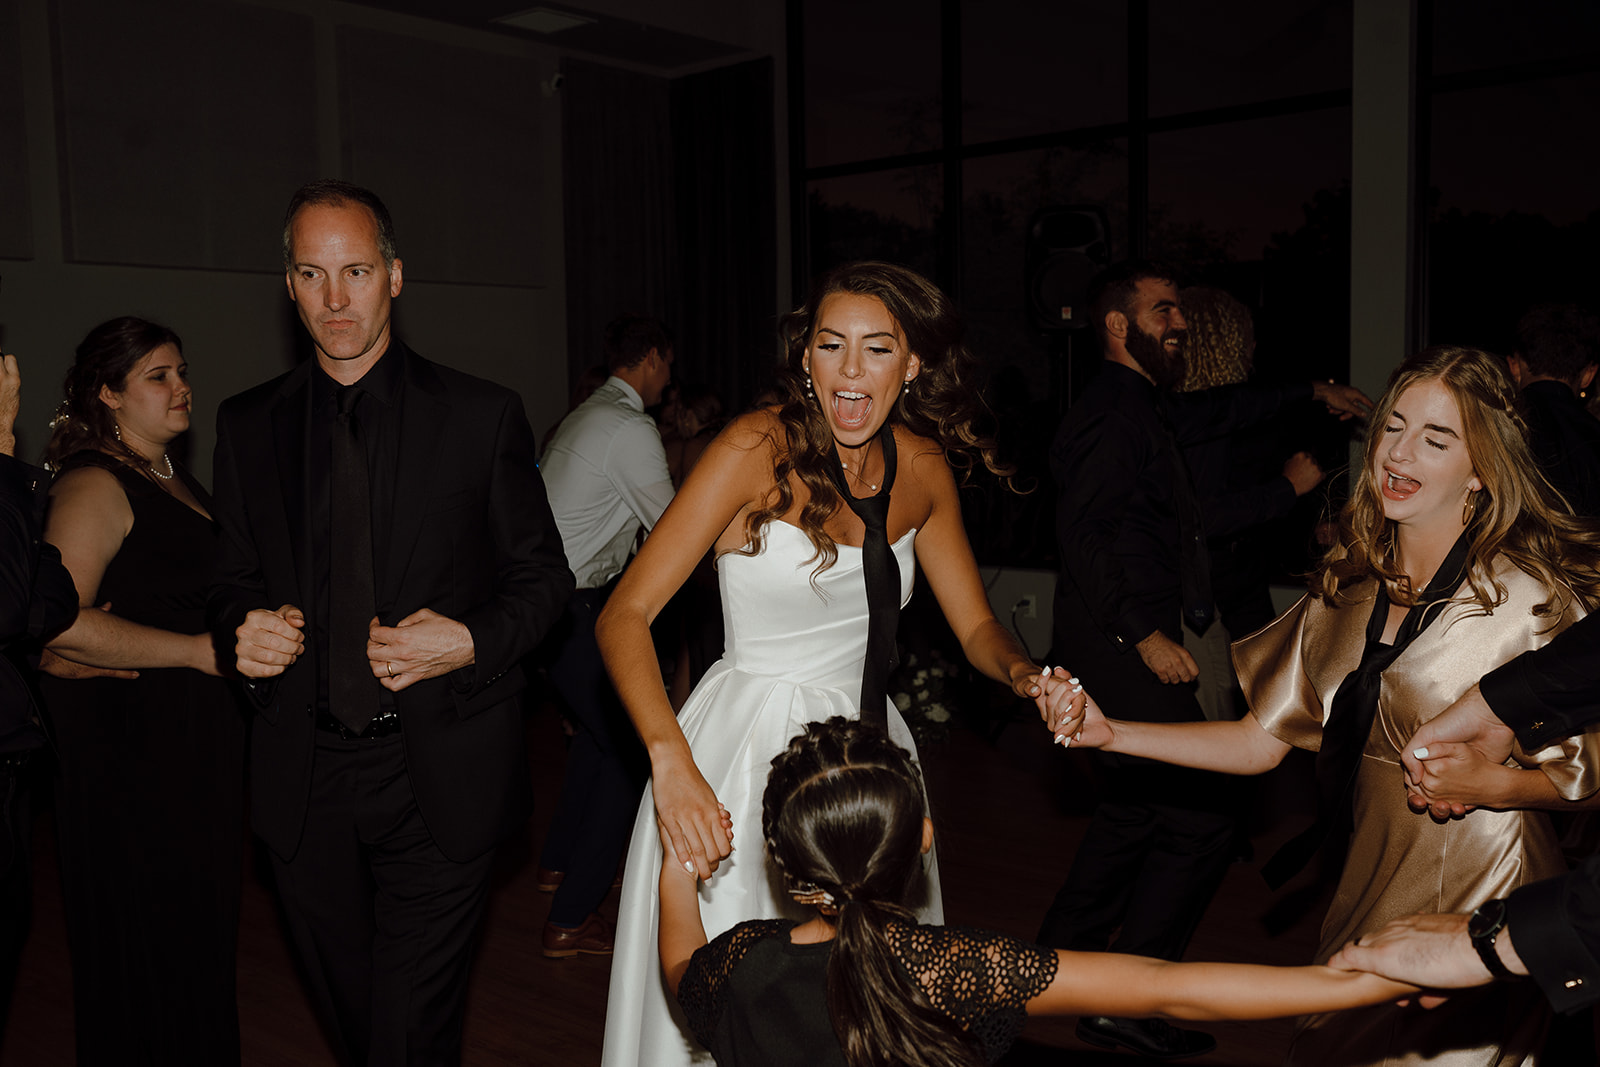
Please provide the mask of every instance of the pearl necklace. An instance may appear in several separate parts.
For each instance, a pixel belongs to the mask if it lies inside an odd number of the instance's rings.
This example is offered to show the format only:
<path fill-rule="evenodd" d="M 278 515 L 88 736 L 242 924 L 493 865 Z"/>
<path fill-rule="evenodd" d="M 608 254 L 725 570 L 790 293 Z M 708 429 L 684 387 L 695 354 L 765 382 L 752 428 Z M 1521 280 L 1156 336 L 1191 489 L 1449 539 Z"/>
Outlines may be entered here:
<path fill-rule="evenodd" d="M 162 457 L 167 469 L 167 473 L 163 474 L 157 469 L 154 463 L 148 463 L 150 473 L 155 477 L 165 481 L 170 481 L 175 475 L 174 467 L 170 458 L 170 454 L 164 451 Z M 113 430 L 117 441 L 127 447 L 120 432 L 120 425 L 113 420 Z"/>
<path fill-rule="evenodd" d="M 876 493 L 879 489 L 879 485 L 869 483 L 862 475 L 851 469 L 850 465 L 846 461 L 841 458 L 840 463 L 843 470 L 852 477 L 856 479 L 857 483 L 861 485 L 865 485 L 869 491 Z M 866 455 L 863 456 L 862 468 L 864 469 Z M 870 450 L 870 441 L 868 447 Z"/>

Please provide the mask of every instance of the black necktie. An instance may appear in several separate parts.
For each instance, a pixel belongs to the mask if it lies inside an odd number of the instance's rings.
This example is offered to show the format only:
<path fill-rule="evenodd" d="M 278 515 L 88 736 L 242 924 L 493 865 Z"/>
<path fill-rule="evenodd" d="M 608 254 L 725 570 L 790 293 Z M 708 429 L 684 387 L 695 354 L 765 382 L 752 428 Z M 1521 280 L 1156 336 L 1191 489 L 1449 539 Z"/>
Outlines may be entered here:
<path fill-rule="evenodd" d="M 332 433 L 330 463 L 331 508 L 330 513 L 330 563 L 329 704 L 332 714 L 353 731 L 362 733 L 379 710 L 380 687 L 372 672 L 367 653 L 369 623 L 375 612 L 375 602 L 370 495 L 366 452 L 356 412 L 362 392 L 355 386 L 342 386 L 337 391 L 338 410 Z"/>
<path fill-rule="evenodd" d="M 1197 635 L 1203 635 L 1216 615 L 1210 579 L 1210 565 L 1203 520 L 1189 470 L 1180 450 L 1164 406 L 1157 406 L 1162 428 L 1162 446 L 1168 453 L 1172 472 L 1173 502 L 1179 523 L 1180 539 L 1180 580 L 1183 622 Z"/>
<path fill-rule="evenodd" d="M 862 547 L 864 576 L 869 610 L 868 635 L 860 701 L 861 721 L 887 729 L 887 688 L 889 676 L 898 664 L 897 630 L 901 595 L 899 567 L 888 540 L 887 525 L 891 490 L 895 476 L 897 456 L 892 428 L 886 423 L 879 435 L 884 457 L 884 471 L 878 492 L 873 497 L 855 498 L 850 492 L 841 468 L 829 465 L 829 471 L 843 500 L 864 523 L 866 531 Z"/>
<path fill-rule="evenodd" d="M 1383 673 L 1440 613 L 1465 577 L 1470 536 L 1463 532 L 1414 607 L 1407 612 L 1392 644 L 1381 642 L 1391 606 L 1384 582 L 1380 581 L 1366 629 L 1362 661 L 1343 681 L 1336 692 L 1324 728 L 1315 768 L 1318 791 L 1318 815 L 1313 825 L 1285 844 L 1262 868 L 1263 876 L 1275 890 L 1301 870 L 1330 835 L 1350 832 L 1351 796 L 1358 768 L 1377 713 Z"/>

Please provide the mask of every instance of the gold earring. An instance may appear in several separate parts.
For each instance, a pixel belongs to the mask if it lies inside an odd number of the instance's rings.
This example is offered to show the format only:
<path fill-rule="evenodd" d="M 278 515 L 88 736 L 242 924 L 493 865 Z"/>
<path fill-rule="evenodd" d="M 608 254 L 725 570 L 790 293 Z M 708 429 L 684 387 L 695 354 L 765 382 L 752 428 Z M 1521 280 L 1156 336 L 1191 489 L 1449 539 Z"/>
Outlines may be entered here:
<path fill-rule="evenodd" d="M 1469 489 L 1464 503 L 1462 517 L 1462 525 L 1465 526 L 1470 523 L 1475 514 L 1476 506 L 1476 492 Z"/>

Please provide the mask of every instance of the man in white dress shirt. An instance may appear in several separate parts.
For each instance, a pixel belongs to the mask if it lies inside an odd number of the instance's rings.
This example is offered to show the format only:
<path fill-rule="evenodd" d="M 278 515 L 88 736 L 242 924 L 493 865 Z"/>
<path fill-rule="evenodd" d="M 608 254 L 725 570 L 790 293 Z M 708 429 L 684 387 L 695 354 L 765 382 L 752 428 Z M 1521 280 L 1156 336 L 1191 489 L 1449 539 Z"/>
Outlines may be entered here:
<path fill-rule="evenodd" d="M 605 672 L 594 637 L 594 623 L 643 530 L 648 533 L 672 499 L 673 489 L 658 428 L 645 409 L 658 403 L 671 377 L 672 338 L 660 321 L 630 314 L 609 324 L 604 341 L 610 378 L 559 425 L 540 464 L 550 502 L 577 585 L 562 625 L 551 678 L 567 704 L 574 727 L 562 795 L 540 859 L 537 885 L 556 894 L 542 935 L 545 957 L 611 953 L 614 930 L 596 910 L 613 883 L 649 769 L 647 758 Z"/>

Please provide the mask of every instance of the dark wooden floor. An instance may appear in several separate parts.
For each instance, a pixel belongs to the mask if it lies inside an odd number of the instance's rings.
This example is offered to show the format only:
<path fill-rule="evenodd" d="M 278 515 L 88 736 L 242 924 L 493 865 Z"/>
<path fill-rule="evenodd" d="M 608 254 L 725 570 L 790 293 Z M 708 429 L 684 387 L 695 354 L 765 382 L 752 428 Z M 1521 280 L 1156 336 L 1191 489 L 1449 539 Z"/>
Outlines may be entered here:
<path fill-rule="evenodd" d="M 964 729 L 923 752 L 936 820 L 948 919 L 1031 938 L 1086 826 L 1091 794 L 1086 756 L 1052 747 L 1036 720 L 1008 726 L 994 744 Z M 529 751 L 540 795 L 528 838 L 506 849 L 470 994 L 465 1061 L 469 1066 L 598 1064 L 609 959 L 545 960 L 539 953 L 539 935 L 550 901 L 531 886 L 536 853 L 558 787 L 563 747 L 558 716 L 546 705 L 530 721 Z M 245 1063 L 251 1067 L 334 1064 L 293 971 L 280 931 L 264 867 L 252 861 L 246 867 L 239 951 L 239 999 Z M 21 1067 L 72 1062 L 72 1009 L 52 828 L 46 815 L 35 830 L 35 919 L 0 1063 Z M 1253 864 L 1235 863 L 1195 938 L 1188 958 L 1296 963 L 1309 960 L 1328 893 L 1314 885 L 1296 895 L 1269 895 Z M 1267 855 L 1305 817 L 1307 765 L 1297 761 L 1280 768 L 1256 793 L 1253 835 L 1257 856 Z M 1090 1050 L 1072 1037 L 1073 1019 L 1034 1019 L 1005 1064 L 1083 1067 L 1130 1062 L 1129 1056 Z M 1220 1041 L 1217 1053 L 1191 1062 L 1242 1067 L 1282 1063 L 1290 1022 L 1207 1025 Z M 1286 928 L 1270 935 L 1269 920 Z M 615 893 L 606 905 L 614 915 Z"/>

